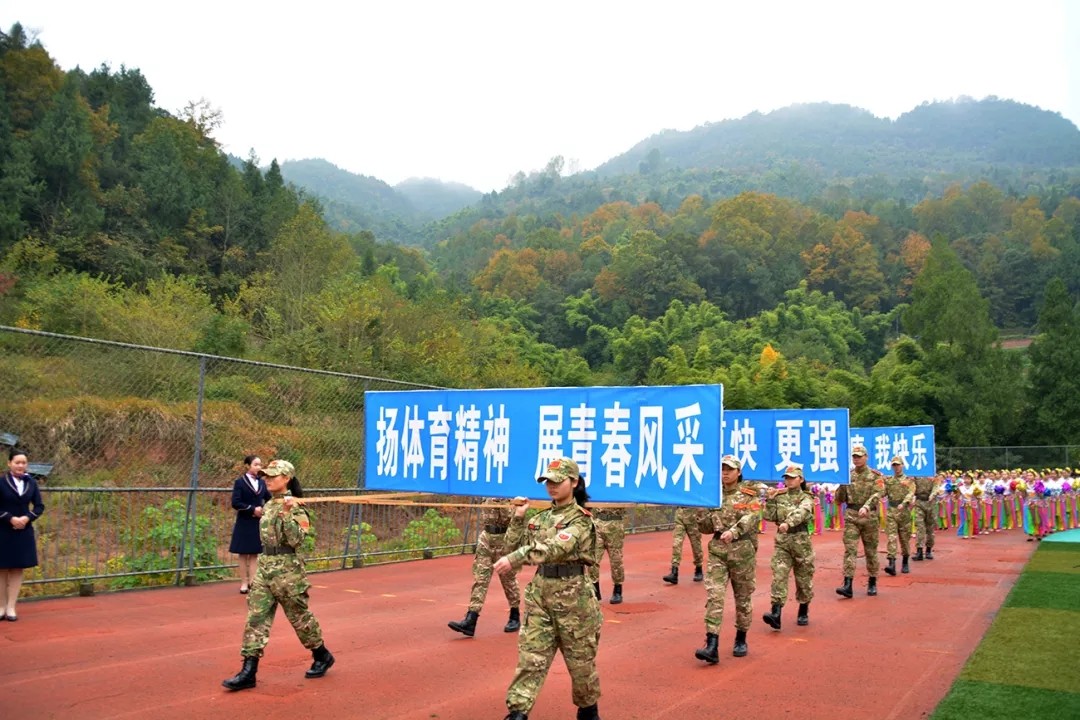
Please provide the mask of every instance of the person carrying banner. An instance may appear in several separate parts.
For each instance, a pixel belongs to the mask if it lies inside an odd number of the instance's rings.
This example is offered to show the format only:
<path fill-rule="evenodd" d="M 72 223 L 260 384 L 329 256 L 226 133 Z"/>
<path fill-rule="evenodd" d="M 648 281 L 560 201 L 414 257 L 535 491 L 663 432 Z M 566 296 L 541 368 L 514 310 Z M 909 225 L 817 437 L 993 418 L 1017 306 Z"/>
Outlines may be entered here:
<path fill-rule="evenodd" d="M 307 513 L 287 491 L 287 484 L 294 471 L 293 464 L 283 460 L 274 460 L 260 472 L 272 497 L 265 506 L 260 522 L 261 553 L 258 558 L 257 570 L 248 595 L 248 612 L 241 650 L 243 660 L 242 669 L 234 676 L 223 681 L 223 686 L 232 691 L 255 688 L 259 662 L 269 638 L 271 628 L 279 603 L 302 645 L 312 652 L 313 663 L 304 676 L 309 679 L 323 677 L 336 660 L 325 646 L 320 625 L 308 607 L 310 583 L 307 578 L 303 559 L 297 554 L 311 526 Z"/>
<path fill-rule="evenodd" d="M 902 557 L 901 573 L 909 573 L 909 545 L 911 525 L 911 507 L 915 498 L 915 485 L 904 473 L 904 459 L 898 455 L 891 459 L 893 475 L 884 479 L 885 494 L 888 499 L 888 507 L 886 521 L 887 555 L 887 565 L 884 571 L 891 576 L 896 576 L 896 554 L 898 543 Z"/>
<path fill-rule="evenodd" d="M 608 555 L 613 589 L 609 602 L 614 605 L 622 603 L 623 599 L 622 593 L 625 574 L 623 556 L 623 549 L 625 534 L 625 508 L 605 508 L 593 512 L 593 518 L 597 533 L 597 555 L 595 564 L 590 567 L 590 580 L 592 581 L 597 599 L 601 600 L 600 581 L 600 562 L 605 551 Z"/>
<path fill-rule="evenodd" d="M 752 615 L 752 596 L 756 586 L 755 572 L 756 566 L 757 536 L 760 519 L 761 504 L 759 500 L 760 484 L 742 482 L 741 463 L 735 456 L 725 455 L 721 462 L 722 498 L 720 508 L 713 510 L 698 510 L 698 531 L 713 535 L 709 545 L 709 565 L 705 583 L 707 597 L 705 614 L 706 644 L 695 651 L 695 657 L 711 664 L 718 663 L 718 636 L 722 621 L 727 583 L 731 582 L 736 606 L 736 634 L 732 653 L 737 658 L 747 655 L 746 633 L 750 626 Z"/>
<path fill-rule="evenodd" d="M 764 622 L 777 630 L 781 630 L 781 613 L 788 594 L 788 575 L 794 572 L 797 600 L 799 604 L 797 622 L 799 626 L 808 625 L 808 609 L 813 596 L 813 577 L 815 569 L 815 555 L 809 532 L 809 523 L 814 511 L 814 499 L 807 491 L 802 468 L 793 465 L 786 468 L 783 478 L 785 486 L 766 501 L 764 508 L 764 519 L 778 524 L 772 560 L 771 612 L 762 616 Z"/>
<path fill-rule="evenodd" d="M 681 562 L 684 538 L 689 537 L 695 569 L 693 579 L 696 583 L 703 581 L 703 556 L 701 536 L 697 528 L 698 508 L 688 507 L 680 507 L 675 510 L 672 550 L 671 572 L 662 578 L 664 582 L 671 584 L 678 584 L 679 576 L 679 566 Z"/>
<path fill-rule="evenodd" d="M 545 484 L 553 505 L 526 521 L 527 499 L 519 498 L 505 538 L 506 554 L 495 563 L 494 569 L 501 574 L 512 573 L 526 564 L 537 565 L 537 571 L 525 590 L 525 611 L 519 638 L 518 666 L 506 694 L 507 720 L 526 720 L 545 680 L 556 651 L 561 651 L 571 680 L 573 701 L 577 708 L 577 720 L 599 720 L 598 707 L 600 688 L 596 659 L 603 617 L 588 576 L 588 569 L 596 560 L 596 531 L 590 512 L 583 507 L 589 498 L 577 464 L 567 457 L 550 462 L 537 481 Z"/>
<path fill-rule="evenodd" d="M 914 478 L 915 490 L 915 520 L 917 547 L 916 552 L 912 559 L 916 561 L 929 560 L 933 559 L 932 551 L 935 540 L 934 534 L 938 520 L 939 510 L 938 506 L 940 495 L 943 491 L 937 477 L 918 477 Z"/>
<path fill-rule="evenodd" d="M 473 580 L 467 613 L 462 620 L 449 622 L 448 627 L 468 637 L 474 637 L 477 620 L 485 601 L 492 575 L 494 562 L 502 556 L 505 534 L 511 518 L 511 511 L 505 498 L 485 498 L 481 503 L 479 520 L 481 528 L 477 541 L 472 568 Z M 503 628 L 503 632 L 514 632 L 520 629 L 520 591 L 515 573 L 499 574 L 500 583 L 509 606 L 509 620 Z"/>
<path fill-rule="evenodd" d="M 850 599 L 853 595 L 852 583 L 856 570 L 858 546 L 861 538 L 869 578 L 867 594 L 871 596 L 877 595 L 877 577 L 879 569 L 879 560 L 877 555 L 879 527 L 878 504 L 884 493 L 884 479 L 882 473 L 868 467 L 866 447 L 858 444 L 852 448 L 852 460 L 854 467 L 851 472 L 849 484 L 840 486 L 837 491 L 836 502 L 846 504 L 843 539 L 845 552 L 843 561 L 844 585 L 836 590 L 837 594 Z"/>

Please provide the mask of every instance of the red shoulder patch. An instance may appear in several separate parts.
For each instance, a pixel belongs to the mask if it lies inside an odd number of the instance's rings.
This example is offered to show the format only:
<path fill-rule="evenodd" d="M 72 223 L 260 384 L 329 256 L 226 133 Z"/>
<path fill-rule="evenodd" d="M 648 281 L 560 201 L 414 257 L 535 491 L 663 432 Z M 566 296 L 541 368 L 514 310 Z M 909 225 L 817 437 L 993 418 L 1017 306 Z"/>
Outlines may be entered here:
<path fill-rule="evenodd" d="M 584 515 L 589 516 L 587 517 L 592 517 L 592 513 L 586 508 L 582 507 L 580 508 Z"/>
<path fill-rule="evenodd" d="M 746 487 L 740 487 L 739 490 L 742 493 L 752 497 L 757 497 L 758 493 L 754 489 Z"/>
<path fill-rule="evenodd" d="M 572 540 L 572 535 L 566 531 L 562 531 L 557 534 L 557 538 L 561 541 L 566 542 Z"/>

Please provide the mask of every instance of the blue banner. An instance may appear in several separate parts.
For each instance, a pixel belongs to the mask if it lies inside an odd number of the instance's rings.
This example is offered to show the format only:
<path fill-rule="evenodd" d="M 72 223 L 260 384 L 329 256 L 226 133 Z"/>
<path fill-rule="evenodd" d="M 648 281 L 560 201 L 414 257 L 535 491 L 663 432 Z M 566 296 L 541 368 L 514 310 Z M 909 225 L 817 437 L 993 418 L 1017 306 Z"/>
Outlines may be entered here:
<path fill-rule="evenodd" d="M 615 387 L 365 392 L 366 450 L 366 488 L 481 496 L 547 498 L 546 490 L 535 481 L 553 458 L 570 457 L 577 462 L 591 498 L 596 501 L 718 507 L 720 503 L 720 446 L 722 415 L 722 385 L 695 385 L 667 387 Z"/>
<path fill-rule="evenodd" d="M 849 478 L 849 418 L 848 409 L 742 410 L 727 410 L 724 414 L 724 442 L 725 454 L 730 454 L 741 460 L 743 477 L 748 480 L 779 481 L 788 465 L 801 466 L 807 483 L 847 483 Z"/>
<path fill-rule="evenodd" d="M 922 478 L 936 474 L 935 434 L 933 425 L 864 428 L 851 428 L 851 445 L 862 445 L 867 449 L 869 466 L 891 475 L 891 459 L 899 454 L 905 461 L 905 474 Z"/>

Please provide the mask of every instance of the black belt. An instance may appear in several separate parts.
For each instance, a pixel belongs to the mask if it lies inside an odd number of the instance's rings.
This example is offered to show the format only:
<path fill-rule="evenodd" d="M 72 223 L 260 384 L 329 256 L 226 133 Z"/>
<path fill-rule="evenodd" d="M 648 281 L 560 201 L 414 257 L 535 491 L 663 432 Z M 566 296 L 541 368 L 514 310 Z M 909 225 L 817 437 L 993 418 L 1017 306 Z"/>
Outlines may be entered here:
<path fill-rule="evenodd" d="M 504 534 L 507 532 L 508 526 L 498 525 L 485 525 L 485 531 L 490 534 Z"/>
<path fill-rule="evenodd" d="M 928 501 L 931 499 L 928 497 L 922 497 L 916 496 L 916 500 L 921 501 Z"/>
<path fill-rule="evenodd" d="M 264 546 L 262 553 L 263 555 L 274 556 L 278 555 L 295 554 L 296 552 L 295 548 L 287 546 Z"/>
<path fill-rule="evenodd" d="M 537 574 L 545 578 L 565 578 L 583 575 L 585 569 L 583 564 L 540 564 L 537 569 Z"/>
<path fill-rule="evenodd" d="M 808 524 L 804 522 L 802 524 L 794 526 L 790 526 L 787 531 L 787 534 L 803 532 L 801 533 L 808 533 L 809 529 Z"/>
<path fill-rule="evenodd" d="M 596 519 L 608 521 L 613 520 L 621 520 L 622 516 L 617 513 L 612 513 L 600 511 L 595 514 Z"/>

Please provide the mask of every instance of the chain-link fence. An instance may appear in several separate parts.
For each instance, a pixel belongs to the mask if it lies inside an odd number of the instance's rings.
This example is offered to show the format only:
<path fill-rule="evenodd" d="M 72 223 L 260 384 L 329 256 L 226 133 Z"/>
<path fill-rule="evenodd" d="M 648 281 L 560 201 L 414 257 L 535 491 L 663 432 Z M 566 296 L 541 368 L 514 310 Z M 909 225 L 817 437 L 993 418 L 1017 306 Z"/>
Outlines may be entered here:
<path fill-rule="evenodd" d="M 0 374 L 7 388 L 0 398 L 0 441 L 21 447 L 38 470 L 47 511 L 35 524 L 40 564 L 26 573 L 25 595 L 56 595 L 147 586 L 201 582 L 230 577 L 237 558 L 228 551 L 235 514 L 231 506 L 232 481 L 240 475 L 244 455 L 286 459 L 294 464 L 307 496 L 364 494 L 364 391 L 428 387 L 386 379 L 328 372 L 40 332 L 0 326 Z M 471 551 L 477 535 L 477 510 L 469 508 L 322 503 L 310 506 L 315 533 L 304 553 L 313 571 Z M 631 532 L 671 526 L 673 513 L 669 508 L 641 507 L 631 511 L 628 523 Z"/>

